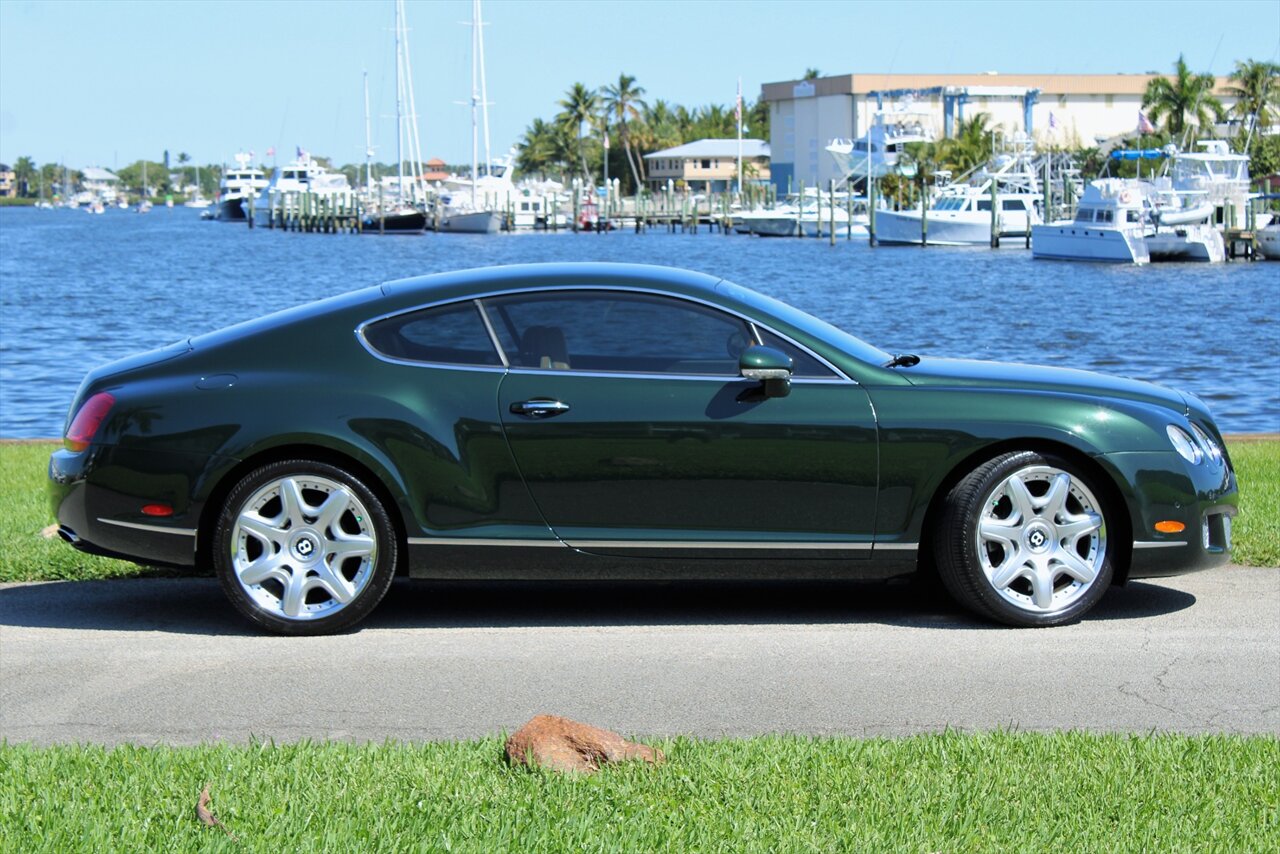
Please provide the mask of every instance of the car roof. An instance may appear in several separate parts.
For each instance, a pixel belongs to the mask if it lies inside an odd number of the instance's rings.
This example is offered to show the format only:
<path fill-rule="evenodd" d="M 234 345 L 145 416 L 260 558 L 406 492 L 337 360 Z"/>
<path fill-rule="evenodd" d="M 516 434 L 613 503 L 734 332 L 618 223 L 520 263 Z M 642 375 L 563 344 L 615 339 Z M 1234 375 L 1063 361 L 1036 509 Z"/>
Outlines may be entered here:
<path fill-rule="evenodd" d="M 509 265 L 456 271 L 390 281 L 382 285 L 383 294 L 397 302 L 403 300 L 445 300 L 501 291 L 562 286 L 634 287 L 639 286 L 656 287 L 673 293 L 703 297 L 709 297 L 722 278 L 692 271 L 655 265 L 596 262 L 558 262 Z"/>

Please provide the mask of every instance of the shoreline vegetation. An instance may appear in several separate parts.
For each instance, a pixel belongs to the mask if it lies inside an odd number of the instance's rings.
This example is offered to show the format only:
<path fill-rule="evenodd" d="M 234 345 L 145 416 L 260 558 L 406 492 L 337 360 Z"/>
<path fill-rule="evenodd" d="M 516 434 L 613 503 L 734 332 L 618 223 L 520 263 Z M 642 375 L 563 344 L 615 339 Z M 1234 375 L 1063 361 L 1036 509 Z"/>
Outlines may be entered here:
<path fill-rule="evenodd" d="M 0 440 L 0 506 L 3 510 L 0 526 L 0 583 L 192 575 L 194 571 L 145 567 L 119 560 L 78 552 L 47 532 L 54 521 L 46 494 L 47 458 L 58 443 L 50 439 Z M 1240 511 L 1233 526 L 1233 562 L 1241 566 L 1280 567 L 1280 434 L 1227 436 L 1227 447 L 1240 481 Z"/>

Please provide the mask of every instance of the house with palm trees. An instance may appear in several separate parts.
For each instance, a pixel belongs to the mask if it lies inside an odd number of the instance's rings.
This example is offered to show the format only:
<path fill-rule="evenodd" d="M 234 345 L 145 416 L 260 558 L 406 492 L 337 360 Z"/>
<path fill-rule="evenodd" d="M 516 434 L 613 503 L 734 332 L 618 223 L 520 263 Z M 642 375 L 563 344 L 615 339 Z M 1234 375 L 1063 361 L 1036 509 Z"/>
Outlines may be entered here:
<path fill-rule="evenodd" d="M 665 189 L 668 181 L 695 191 L 708 192 L 722 192 L 736 187 L 739 140 L 733 139 L 704 139 L 644 155 L 648 186 L 657 193 Z M 743 183 L 768 183 L 770 179 L 770 145 L 760 139 L 742 139 L 741 144 L 743 171 Z"/>

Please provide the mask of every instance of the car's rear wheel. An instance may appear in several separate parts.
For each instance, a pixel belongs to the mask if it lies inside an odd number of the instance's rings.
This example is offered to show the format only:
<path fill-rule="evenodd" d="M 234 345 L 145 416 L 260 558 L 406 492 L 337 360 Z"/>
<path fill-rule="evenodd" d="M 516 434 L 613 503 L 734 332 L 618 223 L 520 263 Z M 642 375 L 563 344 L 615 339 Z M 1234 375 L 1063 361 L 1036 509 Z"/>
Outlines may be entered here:
<path fill-rule="evenodd" d="M 1096 604 L 1112 581 L 1113 567 L 1107 540 L 1107 508 L 1099 484 L 1073 463 L 1052 455 L 1024 451 L 1004 454 L 979 466 L 957 483 L 947 496 L 936 535 L 938 573 L 950 593 L 962 605 L 982 615 L 1007 624 L 1019 626 L 1052 626 L 1076 620 Z"/>
<path fill-rule="evenodd" d="M 278 634 L 305 635 L 332 633 L 352 626 L 366 616 L 385 595 L 394 576 L 397 553 L 396 532 L 380 499 L 355 476 L 336 466 L 301 459 L 267 464 L 244 477 L 230 492 L 214 529 L 213 562 L 222 588 L 237 609 L 251 621 Z"/>

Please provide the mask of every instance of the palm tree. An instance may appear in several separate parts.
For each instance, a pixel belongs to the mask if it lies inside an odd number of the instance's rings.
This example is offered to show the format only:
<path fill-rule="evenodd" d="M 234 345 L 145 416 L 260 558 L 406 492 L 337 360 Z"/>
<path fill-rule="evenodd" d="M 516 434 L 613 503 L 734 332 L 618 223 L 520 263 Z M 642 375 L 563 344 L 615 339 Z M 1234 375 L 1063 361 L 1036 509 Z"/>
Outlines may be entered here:
<path fill-rule="evenodd" d="M 1269 126 L 1273 118 L 1273 113 L 1280 112 L 1280 63 L 1247 60 L 1236 62 L 1236 68 L 1230 79 L 1238 84 L 1227 88 L 1237 100 L 1233 111 L 1244 119 L 1254 115 L 1256 124 L 1261 127 Z"/>
<path fill-rule="evenodd" d="M 993 152 L 992 129 L 989 114 L 980 111 L 967 119 L 962 119 L 958 124 L 955 138 L 944 140 L 940 145 L 940 158 L 947 167 L 959 176 L 989 161 Z"/>
<path fill-rule="evenodd" d="M 555 122 L 563 128 L 574 132 L 577 143 L 577 152 L 580 158 L 583 178 L 589 178 L 590 174 L 587 165 L 585 150 L 583 144 L 582 127 L 584 123 L 594 125 L 598 109 L 599 98 L 595 89 L 588 89 L 584 84 L 576 82 L 566 92 L 566 98 L 558 102 L 562 109 Z"/>
<path fill-rule="evenodd" d="M 20 195 L 31 196 L 31 186 L 37 173 L 34 161 L 28 156 L 19 156 L 14 165 L 15 181 Z"/>
<path fill-rule="evenodd" d="M 559 162 L 563 151 L 563 133 L 561 129 L 544 121 L 540 118 L 535 118 L 518 144 L 519 152 L 517 158 L 517 164 L 521 171 L 528 174 L 538 174 L 540 178 L 545 178 L 547 171 Z"/>
<path fill-rule="evenodd" d="M 1176 138 L 1182 135 L 1187 128 L 1188 118 L 1192 118 L 1197 126 L 1203 128 L 1211 124 L 1214 118 L 1220 120 L 1225 117 L 1225 111 L 1221 103 L 1211 93 L 1216 83 L 1215 76 L 1206 73 L 1198 74 L 1191 73 L 1181 54 L 1177 59 L 1173 78 L 1165 77 L 1156 77 L 1149 81 L 1142 103 L 1143 108 L 1149 110 L 1148 116 L 1154 123 L 1167 116 L 1165 126 L 1171 136 Z"/>
<path fill-rule="evenodd" d="M 641 111 L 647 106 L 642 97 L 645 91 L 643 87 L 634 86 L 636 77 L 620 73 L 617 85 L 606 86 L 603 90 L 604 105 L 607 113 L 617 121 L 626 155 L 637 190 L 642 186 L 642 172 L 632 150 L 629 122 L 641 118 Z"/>

